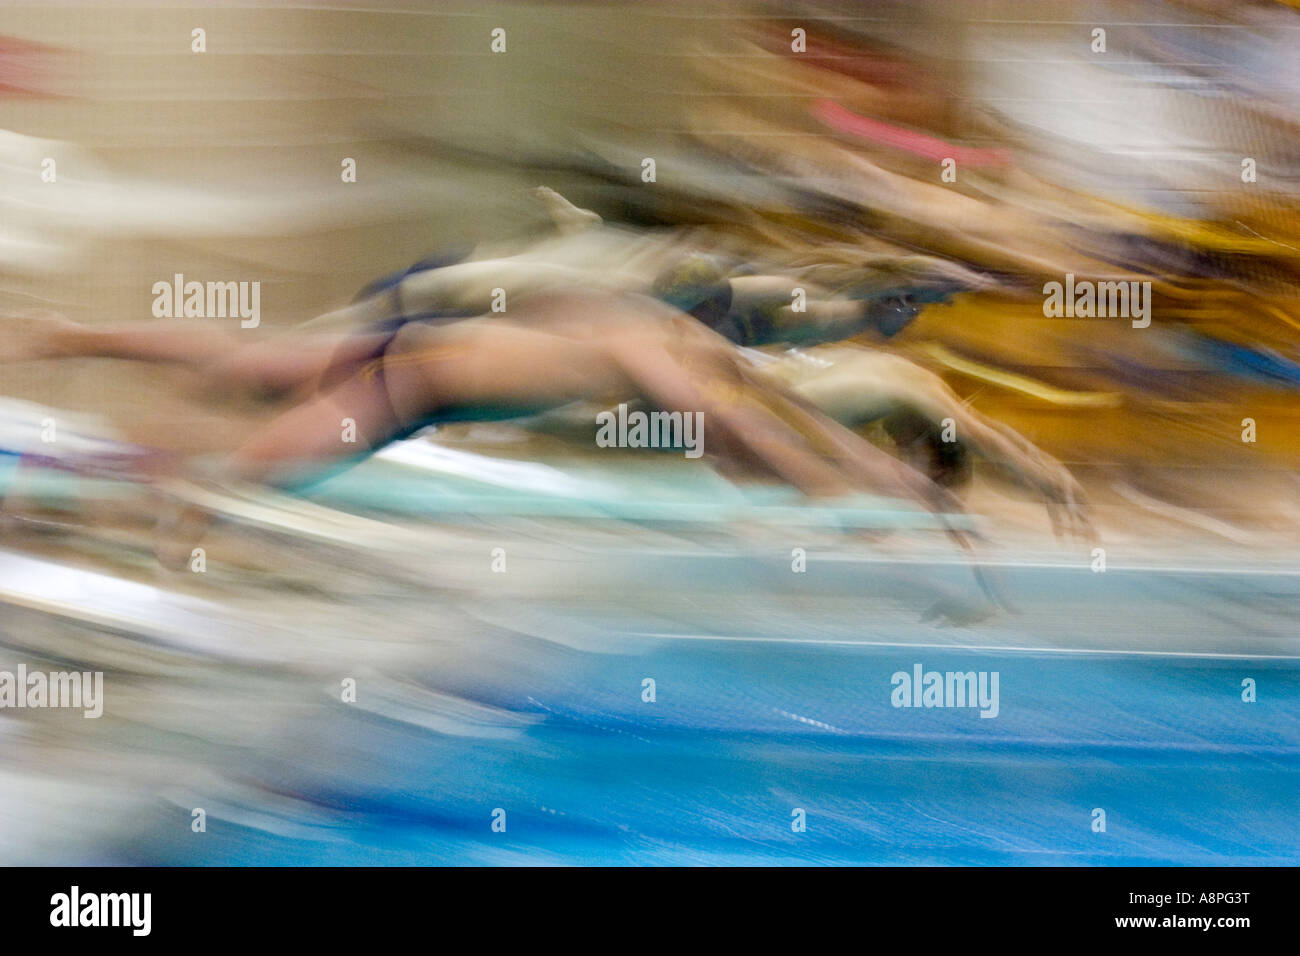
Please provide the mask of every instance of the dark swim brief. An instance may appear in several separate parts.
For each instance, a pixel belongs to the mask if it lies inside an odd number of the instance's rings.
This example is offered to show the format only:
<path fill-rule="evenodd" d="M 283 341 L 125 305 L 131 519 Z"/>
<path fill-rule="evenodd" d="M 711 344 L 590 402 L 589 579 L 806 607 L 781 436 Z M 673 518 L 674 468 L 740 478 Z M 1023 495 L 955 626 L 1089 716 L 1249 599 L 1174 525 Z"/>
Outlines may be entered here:
<path fill-rule="evenodd" d="M 386 275 L 366 285 L 354 298 L 354 302 L 390 293 L 391 316 L 367 324 L 355 333 L 355 337 L 373 339 L 373 346 L 365 356 L 348 360 L 345 364 L 350 367 L 367 364 L 381 358 L 400 330 L 410 322 L 443 323 L 471 317 L 476 313 L 465 310 L 436 310 L 409 314 L 401 301 L 400 286 L 405 279 L 415 274 L 458 264 L 465 261 L 472 251 L 472 247 L 463 247 L 422 259 L 403 270 Z"/>

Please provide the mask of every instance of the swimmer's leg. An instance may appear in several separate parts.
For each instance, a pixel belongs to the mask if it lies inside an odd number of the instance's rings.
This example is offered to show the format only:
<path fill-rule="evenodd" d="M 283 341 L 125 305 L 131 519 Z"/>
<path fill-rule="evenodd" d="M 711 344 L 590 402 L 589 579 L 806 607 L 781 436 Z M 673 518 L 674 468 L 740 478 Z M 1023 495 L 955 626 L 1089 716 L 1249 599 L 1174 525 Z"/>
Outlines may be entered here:
<path fill-rule="evenodd" d="M 171 320 L 125 324 L 81 325 L 54 315 L 25 318 L 0 332 L 14 332 L 7 348 L 0 348 L 0 358 L 12 361 L 36 359 L 81 358 L 112 358 L 181 366 L 199 373 L 203 385 L 227 390 L 238 389 L 286 391 L 305 386 L 319 379 L 331 366 L 372 357 L 381 338 L 364 335 L 296 335 L 291 333 L 249 341 L 241 332 L 205 321 Z"/>
<path fill-rule="evenodd" d="M 382 376 L 357 374 L 336 387 L 289 409 L 260 429 L 224 462 L 220 479 L 276 484 L 289 483 L 320 466 L 373 451 L 387 443 L 403 426 L 390 405 Z M 174 513 L 159 521 L 155 534 L 155 553 L 164 567 L 183 568 L 195 546 L 215 520 L 213 514 L 196 505 L 183 505 Z"/>
<path fill-rule="evenodd" d="M 94 357 L 118 358 L 158 363 L 172 363 L 199 367 L 216 355 L 227 355 L 241 347 L 236 333 L 212 322 L 180 319 L 119 324 L 81 325 L 54 314 L 44 314 L 6 323 L 5 332 L 15 331 L 28 352 L 23 358 L 71 358 Z"/>

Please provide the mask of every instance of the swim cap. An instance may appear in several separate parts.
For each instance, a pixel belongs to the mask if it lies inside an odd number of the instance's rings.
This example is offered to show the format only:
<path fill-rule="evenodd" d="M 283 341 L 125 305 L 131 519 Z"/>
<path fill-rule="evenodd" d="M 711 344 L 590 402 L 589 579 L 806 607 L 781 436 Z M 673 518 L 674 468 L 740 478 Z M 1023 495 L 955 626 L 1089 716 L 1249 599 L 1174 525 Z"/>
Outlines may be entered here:
<path fill-rule="evenodd" d="M 663 272 L 654 283 L 651 291 L 655 298 L 692 315 L 711 327 L 715 327 L 724 320 L 731 307 L 732 291 L 725 269 L 715 258 L 701 254 L 691 254 L 683 258 Z"/>

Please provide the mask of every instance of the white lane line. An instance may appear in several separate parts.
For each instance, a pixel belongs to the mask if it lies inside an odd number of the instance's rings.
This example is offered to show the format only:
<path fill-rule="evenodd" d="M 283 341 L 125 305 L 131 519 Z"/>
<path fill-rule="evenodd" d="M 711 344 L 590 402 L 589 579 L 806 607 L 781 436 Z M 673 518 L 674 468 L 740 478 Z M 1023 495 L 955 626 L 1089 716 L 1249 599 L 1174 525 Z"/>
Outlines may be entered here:
<path fill-rule="evenodd" d="M 917 642 L 832 639 L 767 638 L 697 634 L 678 634 L 658 632 L 634 632 L 637 637 L 656 639 L 752 643 L 774 643 L 806 645 L 859 646 L 1027 653 L 1168 657 L 1173 658 L 1205 658 L 1239 660 L 1300 660 L 1300 655 L 1141 650 L 1127 649 L 1082 648 L 1000 645 L 969 645 Z"/>
<path fill-rule="evenodd" d="M 937 556 L 930 558 L 910 558 L 848 554 L 826 554 L 811 548 L 809 562 L 912 566 L 969 567 L 974 566 L 1035 570 L 1091 570 L 1089 557 L 1081 556 L 1077 563 L 986 559 L 975 561 Z M 1106 573 L 1120 572 L 1213 575 L 1240 575 L 1300 577 L 1300 557 L 1296 566 L 1251 568 L 1185 565 L 1123 565 L 1108 563 Z M 718 552 L 690 549 L 648 549 L 623 551 L 609 550 L 602 552 L 606 557 L 641 558 L 687 558 L 721 560 L 755 560 L 788 561 L 788 557 L 774 556 L 770 553 L 744 553 Z"/>

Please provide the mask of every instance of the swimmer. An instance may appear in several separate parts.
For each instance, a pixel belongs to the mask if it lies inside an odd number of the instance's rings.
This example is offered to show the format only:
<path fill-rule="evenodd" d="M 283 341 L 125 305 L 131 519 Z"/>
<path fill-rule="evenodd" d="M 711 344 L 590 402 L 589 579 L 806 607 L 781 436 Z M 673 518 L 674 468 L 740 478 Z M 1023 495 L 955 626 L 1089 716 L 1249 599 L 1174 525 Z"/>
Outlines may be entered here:
<path fill-rule="evenodd" d="M 275 485 L 290 482 L 326 465 L 370 453 L 431 423 L 519 417 L 585 400 L 610 403 L 639 398 L 657 409 L 702 412 L 708 433 L 704 453 L 714 459 L 750 467 L 793 486 L 811 498 L 836 498 L 864 492 L 915 500 L 942 518 L 964 510 L 952 492 L 828 418 L 798 396 L 759 376 L 732 344 L 679 311 L 647 297 L 545 293 L 531 297 L 508 317 L 489 315 L 446 324 L 407 322 L 393 330 L 383 344 L 366 342 L 367 354 L 347 350 L 314 378 L 319 390 L 273 419 L 224 462 L 226 477 Z M 166 531 L 159 557 L 182 563 L 211 520 L 203 511 L 190 507 Z M 356 444 L 341 443 L 338 423 L 347 417 L 356 423 Z M 950 536 L 968 548 L 962 533 L 949 529 Z"/>
<path fill-rule="evenodd" d="M 485 313 L 498 307 L 497 289 L 511 302 L 518 293 L 569 290 L 648 294 L 694 316 L 738 345 L 806 345 L 840 340 L 868 331 L 888 338 L 903 328 L 928 304 L 945 301 L 957 293 L 990 287 L 992 280 L 959 265 L 926 255 L 858 256 L 855 265 L 814 263 L 786 274 L 721 253 L 702 252 L 698 247 L 716 246 L 716 239 L 699 230 L 638 231 L 606 225 L 597 213 L 576 206 L 546 186 L 533 191 L 548 215 L 555 235 L 518 248 L 496 243 L 430 259 L 370 284 L 352 305 L 311 320 L 306 326 L 316 330 L 348 328 L 414 316 L 450 318 Z"/>
<path fill-rule="evenodd" d="M 987 418 L 968 406 L 938 375 L 899 355 L 860 346 L 840 345 L 772 354 L 745 350 L 764 377 L 780 384 L 842 424 L 855 429 L 879 421 L 902 459 L 944 487 L 959 485 L 971 476 L 971 455 L 985 460 L 999 478 L 1039 495 L 1044 501 L 1055 534 L 1068 534 L 1090 540 L 1096 538 L 1084 492 L 1067 467 L 1006 425 Z M 952 436 L 945 436 L 945 422 L 951 425 Z"/>

